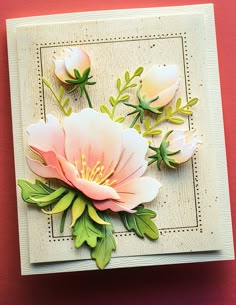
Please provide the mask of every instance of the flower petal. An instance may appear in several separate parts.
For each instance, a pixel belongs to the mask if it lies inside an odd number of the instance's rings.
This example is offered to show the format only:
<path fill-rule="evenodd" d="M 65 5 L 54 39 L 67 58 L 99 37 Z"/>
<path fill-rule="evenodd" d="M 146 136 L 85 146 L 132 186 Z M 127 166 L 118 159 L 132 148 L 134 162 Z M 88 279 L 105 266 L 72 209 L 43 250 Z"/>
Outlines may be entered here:
<path fill-rule="evenodd" d="M 115 199 L 119 199 L 120 197 L 117 193 L 112 187 L 101 185 L 95 182 L 86 180 L 78 177 L 78 172 L 74 166 L 68 162 L 62 157 L 58 156 L 59 160 L 64 173 L 65 173 L 66 178 L 70 181 L 73 186 L 82 192 L 88 197 L 92 199 L 99 200 L 110 199 L 108 198 Z"/>
<path fill-rule="evenodd" d="M 26 157 L 26 160 L 28 165 L 32 172 L 33 172 L 37 175 L 44 178 L 54 178 L 59 179 L 70 185 L 72 184 L 65 178 L 65 177 L 60 174 L 56 168 L 50 165 L 44 165 L 40 162 L 38 160 L 34 160 L 28 157 Z"/>
<path fill-rule="evenodd" d="M 168 150 L 171 151 L 176 151 L 181 150 L 180 152 L 174 155 L 173 154 L 173 158 L 176 162 L 180 163 L 183 163 L 189 160 L 193 155 L 197 147 L 197 144 L 200 144 L 201 142 L 197 137 L 195 129 L 194 131 L 180 130 L 175 130 L 169 135 L 168 139 L 169 143 Z"/>
<path fill-rule="evenodd" d="M 65 65 L 64 59 L 61 59 L 54 57 L 53 60 L 55 67 L 55 68 L 54 72 L 58 79 L 64 83 L 69 84 L 65 81 L 72 78 L 70 74 L 67 71 Z"/>
<path fill-rule="evenodd" d="M 177 66 L 175 65 L 162 66 L 160 67 L 156 65 L 155 64 L 148 72 L 144 77 L 142 81 L 141 95 L 145 95 L 147 100 L 148 100 L 157 96 L 163 91 L 164 91 L 170 87 L 172 87 L 177 81 Z M 154 104 L 153 102 L 152 107 Z"/>
<path fill-rule="evenodd" d="M 85 156 L 86 164 L 92 169 L 98 161 L 105 167 L 104 172 L 104 176 L 114 169 L 118 162 L 122 151 L 122 137 L 123 129 L 121 124 L 115 123 L 105 114 L 99 113 L 91 109 L 85 109 L 80 112 L 72 115 L 68 118 L 64 118 L 64 128 L 66 136 L 65 144 L 66 158 L 72 164 L 78 163 L 78 170 L 81 170 L 81 158 L 83 154 Z"/>
<path fill-rule="evenodd" d="M 47 115 L 47 123 L 40 119 L 39 123 L 30 125 L 26 130 L 28 137 L 28 145 L 35 148 L 39 149 L 42 151 L 53 151 L 57 154 L 64 156 L 65 155 L 64 148 L 65 137 L 63 129 L 60 124 L 58 119 L 52 115 Z"/>
<path fill-rule="evenodd" d="M 140 204 L 143 203 L 152 201 L 157 195 L 161 186 L 159 182 L 152 178 L 148 177 L 140 177 L 128 183 L 117 188 L 117 191 L 121 198 L 117 201 L 111 200 L 106 200 L 102 202 L 94 202 L 95 207 L 100 210 L 104 210 L 109 209 L 115 212 L 121 211 L 125 211 L 132 212 L 131 210 Z"/>
<path fill-rule="evenodd" d="M 148 148 L 148 144 L 147 140 L 140 136 L 136 130 L 130 128 L 123 131 L 123 150 L 120 159 L 116 168 L 113 176 L 117 181 L 116 185 L 120 185 L 126 183 L 131 180 L 142 175 L 145 171 L 147 167 L 147 161 L 145 160 L 145 156 L 147 152 Z"/>
<path fill-rule="evenodd" d="M 164 106 L 171 102 L 175 95 L 175 94 L 179 87 L 180 81 L 180 79 L 178 79 L 176 83 L 167 89 L 163 91 L 159 94 L 159 98 L 150 105 L 153 107 L 157 107 Z"/>
<path fill-rule="evenodd" d="M 73 77 L 75 77 L 74 73 L 74 69 L 77 69 L 81 75 L 81 77 L 83 73 L 89 66 L 90 68 L 90 60 L 88 55 L 85 51 L 80 48 L 69 48 L 70 52 L 66 53 L 69 55 L 67 56 L 65 56 L 64 60 L 66 69 L 69 74 Z"/>

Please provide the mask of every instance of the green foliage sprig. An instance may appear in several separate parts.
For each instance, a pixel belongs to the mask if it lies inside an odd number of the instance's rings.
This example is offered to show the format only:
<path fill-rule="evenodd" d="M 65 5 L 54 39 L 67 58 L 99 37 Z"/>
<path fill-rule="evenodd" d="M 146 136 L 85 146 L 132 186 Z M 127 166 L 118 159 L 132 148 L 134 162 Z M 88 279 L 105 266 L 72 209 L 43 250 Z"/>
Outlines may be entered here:
<path fill-rule="evenodd" d="M 104 113 L 107 113 L 112 120 L 120 123 L 124 122 L 125 118 L 125 116 L 120 116 L 116 118 L 115 119 L 115 115 L 116 109 L 118 104 L 126 102 L 129 100 L 130 96 L 129 94 L 124 94 L 127 89 L 133 88 L 137 86 L 137 83 L 133 83 L 132 81 L 137 77 L 141 76 L 141 75 L 143 71 L 143 67 L 138 67 L 140 68 L 137 68 L 132 76 L 130 76 L 130 72 L 126 71 L 124 76 L 125 80 L 123 86 L 120 78 L 118 78 L 116 84 L 117 90 L 118 92 L 116 97 L 112 96 L 110 96 L 109 101 L 111 105 L 111 109 L 110 109 L 104 104 L 103 103 L 100 107 L 100 111 Z"/>
<path fill-rule="evenodd" d="M 156 129 L 157 126 L 164 122 L 167 122 L 175 124 L 180 124 L 184 123 L 184 119 L 180 117 L 175 116 L 177 115 L 181 115 L 188 116 L 192 114 L 192 109 L 190 109 L 198 103 L 198 98 L 194 98 L 187 102 L 185 105 L 181 106 L 182 101 L 181 98 L 178 98 L 175 104 L 175 108 L 174 109 L 171 105 L 164 108 L 163 112 L 157 116 L 153 124 L 151 124 L 151 120 L 147 119 L 144 124 L 144 130 L 145 130 L 142 134 L 145 138 L 145 136 L 158 135 L 162 133 L 161 129 Z"/>
<path fill-rule="evenodd" d="M 42 79 L 44 84 L 51 92 L 59 106 L 63 112 L 66 116 L 70 116 L 70 115 L 72 112 L 72 108 L 70 107 L 67 109 L 66 109 L 68 105 L 70 100 L 69 97 L 64 98 L 65 90 L 63 86 L 60 86 L 59 90 L 59 94 L 58 95 L 56 94 L 48 80 L 47 80 L 44 78 Z"/>

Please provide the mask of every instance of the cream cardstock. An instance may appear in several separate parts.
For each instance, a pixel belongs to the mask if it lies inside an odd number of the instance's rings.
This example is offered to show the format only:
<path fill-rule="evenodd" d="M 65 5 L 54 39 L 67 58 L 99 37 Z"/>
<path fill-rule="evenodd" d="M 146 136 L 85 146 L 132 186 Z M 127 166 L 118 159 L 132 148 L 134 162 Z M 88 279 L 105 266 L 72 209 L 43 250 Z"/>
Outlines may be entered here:
<path fill-rule="evenodd" d="M 108 268 L 229 259 L 233 258 L 233 248 L 225 153 L 224 138 L 214 26 L 212 5 L 195 6 L 83 13 L 8 20 L 8 42 L 15 152 L 16 174 L 17 178 L 24 178 L 32 181 L 36 178 L 26 165 L 24 155 L 29 152 L 26 141 L 26 127 L 43 119 L 50 113 L 58 117 L 64 118 L 47 88 L 42 85 L 42 76 L 49 80 L 56 89 L 61 85 L 54 75 L 53 56 L 60 53 L 65 46 L 81 47 L 89 54 L 91 61 L 91 72 L 97 84 L 88 88 L 95 110 L 99 110 L 99 104 L 109 104 L 109 96 L 117 94 L 115 84 L 117 77 L 123 77 L 126 70 L 133 71 L 140 65 L 147 71 L 155 64 L 162 65 L 176 64 L 181 82 L 176 98 L 181 97 L 184 102 L 198 96 L 201 102 L 193 108 L 193 115 L 187 119 L 185 125 L 172 126 L 177 129 L 197 130 L 198 135 L 202 142 L 192 160 L 173 171 L 165 169 L 160 171 L 154 166 L 150 166 L 146 174 L 155 178 L 162 183 L 161 191 L 154 201 L 146 205 L 157 212 L 156 223 L 160 232 L 160 237 L 156 242 L 137 238 L 134 233 L 127 232 L 121 223 L 115 220 L 115 235 L 118 245 Z M 59 232 L 60 215 L 48 216 L 23 202 L 18 188 L 18 208 L 20 235 L 22 274 L 45 273 L 95 269 L 95 263 L 91 261 L 89 251 L 85 248 L 75 249 L 69 227 L 70 219 L 68 218 L 64 233 Z M 87 106 L 86 99 L 80 99 L 77 93 L 72 95 L 70 105 L 75 112 Z M 118 111 L 122 114 L 122 105 Z"/>

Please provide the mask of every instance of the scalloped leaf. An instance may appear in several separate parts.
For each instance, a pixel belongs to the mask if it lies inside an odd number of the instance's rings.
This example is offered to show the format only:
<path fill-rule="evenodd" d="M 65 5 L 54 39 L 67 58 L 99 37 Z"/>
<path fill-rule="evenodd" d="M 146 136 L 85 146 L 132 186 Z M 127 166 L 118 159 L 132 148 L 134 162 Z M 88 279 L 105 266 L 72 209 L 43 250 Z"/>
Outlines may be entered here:
<path fill-rule="evenodd" d="M 104 269 L 106 266 L 110 261 L 112 255 L 112 251 L 116 250 L 116 243 L 115 239 L 113 235 L 113 227 L 110 221 L 110 220 L 106 214 L 100 212 L 100 217 L 106 222 L 110 224 L 102 226 L 101 231 L 102 233 L 102 237 L 98 239 L 96 247 L 91 251 L 91 257 L 96 260 L 96 264 L 100 269 Z"/>
<path fill-rule="evenodd" d="M 36 179 L 35 184 L 29 182 L 29 181 L 22 179 L 18 179 L 17 184 L 19 185 L 21 189 L 21 193 L 22 199 L 26 202 L 30 204 L 34 204 L 39 206 L 39 203 L 34 200 L 40 198 L 47 196 L 54 192 L 55 190 L 49 187 L 39 180 L 37 180 Z M 45 206 L 54 202 L 56 201 L 54 200 L 52 200 L 52 201 L 43 205 L 40 205 L 41 206 Z"/>
<path fill-rule="evenodd" d="M 96 225 L 90 218 L 86 210 L 81 216 L 82 217 L 78 218 L 73 228 L 74 244 L 75 248 L 79 248 L 85 243 L 92 248 L 94 248 L 97 244 L 97 239 L 103 237 L 102 230 L 101 232 L 100 226 Z"/>
<path fill-rule="evenodd" d="M 156 217 L 156 213 L 150 209 L 146 209 L 143 205 L 141 205 L 137 207 L 137 211 L 134 213 L 120 212 L 120 215 L 123 222 L 128 231 L 134 231 L 139 237 L 144 238 L 144 236 L 146 236 L 151 239 L 155 240 L 159 238 L 159 235 L 158 230 L 156 224 L 151 219 Z"/>

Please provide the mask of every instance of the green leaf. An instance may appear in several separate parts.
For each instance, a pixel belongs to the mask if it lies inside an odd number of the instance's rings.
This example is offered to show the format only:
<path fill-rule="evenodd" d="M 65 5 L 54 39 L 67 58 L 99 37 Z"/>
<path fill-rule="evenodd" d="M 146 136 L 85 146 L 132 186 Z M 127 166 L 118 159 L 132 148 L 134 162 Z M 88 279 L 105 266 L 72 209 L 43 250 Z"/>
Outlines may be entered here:
<path fill-rule="evenodd" d="M 52 214 L 56 214 L 64 211 L 72 204 L 73 200 L 76 195 L 74 192 L 70 191 L 68 193 L 60 199 L 58 203 L 56 204 L 52 210 L 53 211 L 47 211 L 42 209 L 43 213 L 51 215 Z"/>
<path fill-rule="evenodd" d="M 38 202 L 45 203 L 49 202 L 54 201 L 60 197 L 61 195 L 67 191 L 67 188 L 63 187 L 60 187 L 60 188 L 49 194 L 49 195 L 37 198 L 31 197 L 32 200 L 38 203 Z"/>
<path fill-rule="evenodd" d="M 158 129 L 154 130 L 147 131 L 146 130 L 145 135 L 160 135 L 162 132 L 162 130 Z"/>
<path fill-rule="evenodd" d="M 69 97 L 67 97 L 63 102 L 62 107 L 65 108 L 69 102 Z"/>
<path fill-rule="evenodd" d="M 115 98 L 112 96 L 110 96 L 109 101 L 112 106 L 114 106 L 116 103 Z"/>
<path fill-rule="evenodd" d="M 172 118 L 168 118 L 168 121 L 174 124 L 180 124 L 184 123 L 184 120 L 180 118 L 174 117 Z"/>
<path fill-rule="evenodd" d="M 121 84 L 121 79 L 119 78 L 118 77 L 116 85 L 118 90 L 120 90 Z"/>
<path fill-rule="evenodd" d="M 95 222 L 102 225 L 109 225 L 110 223 L 103 221 L 103 219 L 99 217 L 99 216 L 96 210 L 91 203 L 87 202 L 88 214 L 91 219 Z"/>
<path fill-rule="evenodd" d="M 169 117 L 171 116 L 173 110 L 172 106 L 168 106 L 166 110 L 166 116 Z"/>
<path fill-rule="evenodd" d="M 143 67 L 139 67 L 139 69 L 138 67 L 134 73 L 135 76 L 140 76 L 142 73 L 144 69 Z"/>
<path fill-rule="evenodd" d="M 107 215 L 103 212 L 104 213 L 100 213 L 101 219 L 102 217 L 104 221 L 109 223 L 111 225 L 108 225 L 102 226 L 102 237 L 98 239 L 96 247 L 91 251 L 91 257 L 96 260 L 96 264 L 100 269 L 104 269 L 109 262 L 111 258 L 112 253 L 116 248 L 116 244 L 115 239 L 113 235 L 113 227 Z"/>
<path fill-rule="evenodd" d="M 152 220 L 152 218 L 156 217 L 156 213 L 154 211 L 147 209 L 142 205 L 141 205 L 137 207 L 137 211 L 134 213 L 120 212 L 120 215 L 123 222 L 125 226 L 129 231 L 133 230 L 139 237 L 144 238 L 145 234 L 148 238 L 154 240 L 158 239 L 159 235 L 158 230 L 156 225 Z"/>
<path fill-rule="evenodd" d="M 127 83 L 129 82 L 130 78 L 129 72 L 127 70 L 125 73 L 125 79 Z"/>
<path fill-rule="evenodd" d="M 116 117 L 115 122 L 120 123 L 124 122 L 125 121 L 125 117 L 123 116 L 121 116 L 117 118 Z"/>
<path fill-rule="evenodd" d="M 197 104 L 199 100 L 197 99 L 199 98 L 195 98 L 191 99 L 190 101 L 188 101 L 187 105 L 192 107 L 193 106 Z"/>
<path fill-rule="evenodd" d="M 147 117 L 144 122 L 144 126 L 146 130 L 147 129 L 150 127 L 151 123 L 151 121 L 149 117 Z"/>
<path fill-rule="evenodd" d="M 58 99 L 61 101 L 64 95 L 65 90 L 63 86 L 60 86 L 59 90 L 59 94 Z"/>
<path fill-rule="evenodd" d="M 133 128 L 140 134 L 141 132 L 141 128 L 140 124 L 136 124 Z"/>
<path fill-rule="evenodd" d="M 127 94 L 125 95 L 124 95 L 119 98 L 119 102 L 122 101 L 123 101 L 123 102 L 128 100 L 130 97 L 131 96 Z"/>
<path fill-rule="evenodd" d="M 61 218 L 60 227 L 60 233 L 63 233 L 64 231 L 65 222 L 68 211 L 68 209 L 66 209 L 63 213 Z"/>
<path fill-rule="evenodd" d="M 186 115 L 187 115 L 187 116 L 192 114 L 193 112 L 190 110 L 185 109 L 181 109 L 180 112 L 181 114 Z"/>
<path fill-rule="evenodd" d="M 178 98 L 176 102 L 176 110 L 180 110 L 179 109 L 181 105 L 181 101 L 182 102 L 181 98 Z"/>
<path fill-rule="evenodd" d="M 31 198 L 37 199 L 35 198 L 40 198 L 44 196 L 47 196 L 55 191 L 55 190 L 50 188 L 47 186 L 42 182 L 38 180 L 35 181 L 35 184 L 33 184 L 28 181 L 23 179 L 19 179 L 17 182 L 21 189 L 21 195 L 23 200 L 28 203 L 38 205 L 38 203 L 34 200 Z M 54 203 L 52 202 L 54 201 L 50 202 L 50 203 Z M 45 205 L 48 205 L 49 203 L 48 204 Z"/>
<path fill-rule="evenodd" d="M 97 244 L 97 240 L 98 238 L 102 238 L 102 232 L 96 224 L 92 221 L 88 215 L 87 211 L 86 211 L 80 216 L 82 217 L 78 218 L 73 228 L 74 244 L 76 248 L 80 248 L 85 242 L 92 248 L 94 248 Z"/>
<path fill-rule="evenodd" d="M 100 111 L 103 113 L 107 113 L 110 117 L 111 113 L 107 106 L 103 104 L 100 106 Z"/>
<path fill-rule="evenodd" d="M 85 198 L 82 194 L 78 194 L 80 195 L 75 199 L 73 204 L 72 207 L 72 222 L 70 227 L 73 227 L 78 218 L 82 215 L 86 207 L 86 196 Z"/>

